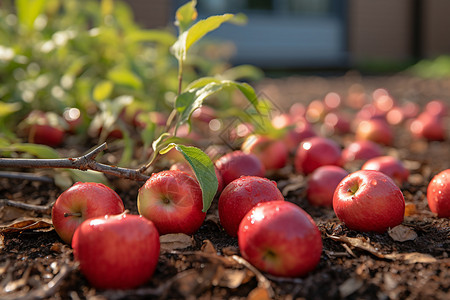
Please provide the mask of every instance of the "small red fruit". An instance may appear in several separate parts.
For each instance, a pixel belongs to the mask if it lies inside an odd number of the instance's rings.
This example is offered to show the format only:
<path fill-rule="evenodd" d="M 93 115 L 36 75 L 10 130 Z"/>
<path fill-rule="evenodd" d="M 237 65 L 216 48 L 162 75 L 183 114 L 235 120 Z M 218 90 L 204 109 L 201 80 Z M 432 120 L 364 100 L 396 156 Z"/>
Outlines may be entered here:
<path fill-rule="evenodd" d="M 76 229 L 81 223 L 87 219 L 109 215 L 119 214 L 124 212 L 124 205 L 119 195 L 114 191 L 108 187 L 100 183 L 86 182 L 78 182 L 62 193 L 57 199 L 52 209 L 52 222 L 55 230 L 62 240 L 69 244 L 71 243 L 73 235 Z"/>
<path fill-rule="evenodd" d="M 289 153 L 287 147 L 283 141 L 274 139 L 267 136 L 255 135 L 249 135 L 245 140 L 240 149 L 245 153 L 250 153 L 256 155 L 263 164 L 266 170 L 276 170 L 282 168 L 286 165 L 288 159 Z"/>
<path fill-rule="evenodd" d="M 390 177 L 378 171 L 368 170 L 361 170 L 350 174 L 341 181 L 335 191 L 333 199 L 333 207 L 337 217 L 350 229 L 365 232 L 375 232 L 382 233 L 402 223 L 404 218 L 405 204 L 404 198 L 402 192 Z"/>
<path fill-rule="evenodd" d="M 290 202 L 284 201 L 271 201 L 258 204 L 246 214 L 240 224 L 238 234 L 238 240 L 239 246 L 242 256 L 257 268 L 276 276 L 293 277 L 302 276 L 313 270 L 320 260 L 322 249 L 322 242 L 320 232 L 312 219 L 306 212 L 296 205 Z"/>
<path fill-rule="evenodd" d="M 391 156 L 380 156 L 371 159 L 366 162 L 361 168 L 363 170 L 372 170 L 379 171 L 387 175 L 393 179 L 397 185 L 401 186 L 405 182 L 408 180 L 409 175 L 409 171 L 405 167 L 401 161 Z"/>
<path fill-rule="evenodd" d="M 270 201 L 285 201 L 283 196 L 277 187 L 276 182 L 264 178 L 252 176 L 244 176 L 235 180 L 228 184 L 221 194 L 219 199 L 218 208 L 220 222 L 227 233 L 231 236 L 237 236 L 239 225 L 246 213 L 258 203 Z"/>
<path fill-rule="evenodd" d="M 319 137 L 314 137 L 307 139 L 301 143 L 296 152 L 295 159 L 295 168 L 297 172 L 301 173 L 308 174 L 312 172 L 316 169 L 321 166 L 328 165 L 340 165 L 341 150 L 338 144 L 332 140 L 327 138 Z"/>
<path fill-rule="evenodd" d="M 360 160 L 365 161 L 375 157 L 383 155 L 382 149 L 377 143 L 367 140 L 357 141 L 353 142 L 343 149 L 342 154 L 342 163 L 345 164 L 356 160 Z"/>
<path fill-rule="evenodd" d="M 389 124 L 383 119 L 371 119 L 365 120 L 360 122 L 357 127 L 355 132 L 357 140 L 370 140 L 377 143 L 389 146 L 392 145 L 393 139 L 393 132 Z"/>
<path fill-rule="evenodd" d="M 242 176 L 253 176 L 264 177 L 265 173 L 265 168 L 261 161 L 253 154 L 249 153 L 245 153 L 241 151 L 237 150 L 226 154 L 221 157 L 216 161 L 215 165 L 222 175 L 223 180 L 225 188 L 230 182 Z"/>
<path fill-rule="evenodd" d="M 313 171 L 307 181 L 307 187 L 306 191 L 307 195 L 307 199 L 310 204 L 317 206 L 332 206 L 333 202 L 333 196 L 336 188 L 343 178 L 347 176 L 349 173 L 341 167 L 328 165 L 329 166 L 322 166 Z"/>
<path fill-rule="evenodd" d="M 137 202 L 139 213 L 153 222 L 160 234 L 179 233 L 192 234 L 198 230 L 205 219 L 206 213 L 202 212 L 203 205 L 202 192 L 196 179 L 184 172 L 177 170 L 169 170 L 153 174 L 139 190 Z"/>
<path fill-rule="evenodd" d="M 438 217 L 446 218 L 450 218 L 450 169 L 446 169 L 433 177 L 429 184 L 427 188 L 427 198 L 429 207 L 431 211 L 438 214 Z"/>
<path fill-rule="evenodd" d="M 152 222 L 140 216 L 123 214 L 115 216 L 107 216 L 87 220 L 81 224 L 74 234 L 72 245 L 75 260 L 80 261 L 80 270 L 94 287 L 102 289 L 131 289 L 137 287 L 146 282 L 152 277 L 158 262 L 160 247 L 159 234 Z"/>

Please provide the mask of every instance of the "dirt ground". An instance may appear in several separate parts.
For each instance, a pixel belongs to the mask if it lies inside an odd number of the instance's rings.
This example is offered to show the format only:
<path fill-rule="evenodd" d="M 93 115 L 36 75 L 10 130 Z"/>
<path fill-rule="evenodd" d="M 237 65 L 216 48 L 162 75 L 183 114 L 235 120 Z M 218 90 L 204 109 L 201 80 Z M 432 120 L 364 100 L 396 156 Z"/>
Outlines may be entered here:
<path fill-rule="evenodd" d="M 426 188 L 431 178 L 440 171 L 450 168 L 450 139 L 440 142 L 428 142 L 411 138 L 404 126 L 396 129 L 394 147 L 384 147 L 385 153 L 397 156 L 404 162 L 411 174 L 408 181 L 401 188 L 406 201 L 407 213 L 403 223 L 405 232 L 373 233 L 361 233 L 347 229 L 336 217 L 331 208 L 318 208 L 309 205 L 305 197 L 306 178 L 293 172 L 292 163 L 282 170 L 269 176 L 277 182 L 287 200 L 297 204 L 312 216 L 321 231 L 324 246 L 320 262 L 316 269 L 303 278 L 279 278 L 257 271 L 240 257 L 237 240 L 226 235 L 218 220 L 217 199 L 213 204 L 202 227 L 193 237 L 182 241 L 177 237 L 176 242 L 166 241 L 154 276 L 148 283 L 136 289 L 127 291 L 99 290 L 92 287 L 78 270 L 70 247 L 61 241 L 51 226 L 50 206 L 62 191 L 52 182 L 6 178 L 0 178 L 0 199 L 19 201 L 39 206 L 39 210 L 30 211 L 2 205 L 0 209 L 1 230 L 0 249 L 0 299 L 7 299 L 184 299 L 446 299 L 450 299 L 450 220 L 437 217 L 427 209 Z M 437 98 L 450 102 L 450 80 L 426 80 L 402 76 L 378 77 L 361 77 L 355 73 L 342 77 L 296 77 L 264 80 L 256 85 L 258 91 L 285 108 L 297 101 L 305 103 L 333 91 L 345 97 L 351 89 L 363 89 L 368 93 L 379 87 L 387 88 L 396 99 L 414 101 L 422 105 L 425 101 Z M 136 200 L 138 189 L 142 183 L 119 180 L 112 180 L 130 213 L 137 213 Z M 335 135 L 335 139 L 343 146 L 351 137 Z M 350 171 L 356 170 L 361 166 L 357 163 L 345 167 Z M 450 125 L 447 118 L 447 130 Z"/>

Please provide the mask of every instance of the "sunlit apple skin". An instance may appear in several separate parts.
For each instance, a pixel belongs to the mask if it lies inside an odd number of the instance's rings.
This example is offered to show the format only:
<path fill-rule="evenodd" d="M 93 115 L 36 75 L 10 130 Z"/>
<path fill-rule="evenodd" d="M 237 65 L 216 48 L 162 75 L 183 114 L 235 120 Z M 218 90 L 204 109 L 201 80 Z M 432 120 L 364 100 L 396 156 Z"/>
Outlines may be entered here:
<path fill-rule="evenodd" d="M 221 225 L 229 235 L 234 237 L 237 236 L 239 225 L 242 219 L 250 209 L 254 207 L 258 203 L 270 201 L 285 201 L 283 196 L 277 187 L 276 182 L 264 178 L 252 176 L 244 176 L 235 180 L 228 184 L 221 194 L 219 199 L 218 206 L 219 217 Z"/>
<path fill-rule="evenodd" d="M 240 149 L 245 153 L 250 153 L 256 155 L 263 164 L 266 170 L 276 170 L 282 168 L 286 165 L 288 159 L 289 153 L 288 148 L 282 140 L 277 140 L 266 136 L 256 135 L 249 135 L 245 140 Z"/>
<path fill-rule="evenodd" d="M 141 216 L 123 214 L 114 216 L 107 216 L 87 220 L 81 224 L 74 234 L 72 245 L 75 260 L 80 263 L 80 270 L 94 287 L 102 289 L 131 289 L 139 286 L 148 281 L 152 276 L 158 263 L 160 248 L 159 234 L 152 222 Z"/>
<path fill-rule="evenodd" d="M 336 188 L 343 178 L 349 174 L 346 170 L 340 167 L 336 166 L 322 166 L 313 171 L 310 176 L 307 180 L 307 185 L 306 194 L 308 202 L 312 205 L 317 206 L 322 206 L 331 207 L 333 203 L 333 196 Z"/>
<path fill-rule="evenodd" d="M 124 212 L 124 205 L 122 200 L 118 194 L 110 188 L 100 183 L 86 182 L 77 182 L 71 187 L 63 192 L 57 199 L 52 209 L 52 221 L 56 232 L 64 242 L 70 244 L 74 233 L 76 229 L 84 220 L 101 216 L 119 214 Z"/>
<path fill-rule="evenodd" d="M 177 233 L 193 234 L 199 229 L 205 219 L 206 213 L 202 211 L 203 207 L 202 196 L 202 192 L 198 183 L 193 177 L 186 173 L 178 170 L 169 170 L 153 174 L 139 190 L 137 204 L 139 213 L 153 222 L 160 234 Z"/>
<path fill-rule="evenodd" d="M 341 181 L 335 191 L 333 198 L 333 208 L 337 217 L 350 229 L 365 232 L 375 232 L 382 233 L 402 223 L 405 209 L 405 202 L 402 192 L 390 177 L 378 171 L 368 170 L 360 170 L 350 174 Z"/>
<path fill-rule="evenodd" d="M 226 154 L 219 158 L 215 163 L 215 165 L 222 175 L 223 181 L 225 187 L 231 182 L 236 179 L 242 176 L 253 176 L 264 177 L 266 171 L 262 163 L 256 155 L 249 153 L 245 153 L 239 150 L 237 150 Z"/>
<path fill-rule="evenodd" d="M 356 160 L 366 161 L 370 159 L 376 157 L 384 155 L 382 149 L 377 143 L 367 140 L 362 140 L 360 141 L 355 141 L 351 143 L 343 149 L 342 154 L 342 165 Z"/>
<path fill-rule="evenodd" d="M 245 215 L 239 226 L 238 237 L 239 248 L 242 256 L 258 269 L 276 276 L 291 277 L 303 276 L 314 269 L 319 262 L 322 250 L 322 242 L 321 235 L 316 225 L 313 220 L 306 212 L 296 205 L 290 202 L 284 201 L 271 201 L 258 204 Z"/>
<path fill-rule="evenodd" d="M 187 162 L 183 161 L 179 161 L 171 165 L 170 170 L 179 170 L 184 172 L 190 175 L 194 178 L 196 178 L 194 173 L 192 169 Z M 223 181 L 222 176 L 219 170 L 215 167 L 215 172 L 218 182 L 218 186 L 216 194 L 220 194 L 223 189 Z"/>
<path fill-rule="evenodd" d="M 444 218 L 450 218 L 450 169 L 447 169 L 434 176 L 428 185 L 427 190 L 427 198 L 429 207 L 431 211 L 438 214 L 438 217 Z"/>
<path fill-rule="evenodd" d="M 356 139 L 359 140 L 368 140 L 384 145 L 388 146 L 392 145 L 393 141 L 393 133 L 392 129 L 388 123 L 383 119 L 372 119 L 366 120 L 360 122 L 357 127 L 355 131 Z"/>
<path fill-rule="evenodd" d="M 326 165 L 335 165 L 340 166 L 341 162 L 341 150 L 338 144 L 332 140 L 327 138 L 319 137 L 313 137 L 308 139 L 301 143 L 296 152 L 294 162 L 296 171 L 299 173 L 309 174 L 319 167 Z"/>
<path fill-rule="evenodd" d="M 372 170 L 379 171 L 387 175 L 392 178 L 397 185 L 400 186 L 408 180 L 409 174 L 409 170 L 405 167 L 401 161 L 391 156 L 380 156 L 371 159 L 365 162 L 361 168 L 363 170 Z"/>

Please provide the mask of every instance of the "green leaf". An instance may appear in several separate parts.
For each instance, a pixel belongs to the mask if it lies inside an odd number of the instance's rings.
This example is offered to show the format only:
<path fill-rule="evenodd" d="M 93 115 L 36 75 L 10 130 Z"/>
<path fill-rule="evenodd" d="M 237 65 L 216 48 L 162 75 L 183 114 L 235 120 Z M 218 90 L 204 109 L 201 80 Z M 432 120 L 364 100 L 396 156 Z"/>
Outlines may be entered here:
<path fill-rule="evenodd" d="M 142 89 L 143 85 L 143 84 L 140 78 L 135 74 L 126 68 L 120 67 L 121 68 L 116 68 L 111 70 L 108 74 L 107 77 L 116 84 L 128 86 L 135 89 Z"/>
<path fill-rule="evenodd" d="M 37 17 L 44 11 L 46 0 L 15 0 L 16 8 L 19 21 L 24 26 L 29 30 L 33 29 L 34 23 Z"/>
<path fill-rule="evenodd" d="M 191 166 L 200 185 L 202 191 L 203 205 L 203 212 L 206 212 L 210 207 L 218 188 L 218 181 L 216 176 L 215 171 L 214 165 L 211 160 L 203 151 L 198 148 L 190 146 L 178 145 L 178 143 L 175 147 L 177 151 L 181 152 L 186 160 Z"/>
<path fill-rule="evenodd" d="M 110 97 L 111 94 L 114 87 L 114 85 L 111 81 L 107 80 L 103 80 L 95 85 L 93 92 L 93 99 L 97 101 L 102 101 Z"/>
<path fill-rule="evenodd" d="M 45 145 L 26 143 L 15 143 L 10 145 L 7 149 L 3 149 L 1 150 L 16 151 L 25 152 L 42 159 L 52 159 L 59 158 L 59 154 L 54 149 L 50 147 Z"/>
<path fill-rule="evenodd" d="M 186 54 L 190 47 L 208 33 L 216 29 L 223 23 L 228 21 L 232 19 L 234 15 L 232 14 L 225 14 L 223 15 L 212 16 L 205 19 L 199 21 L 190 27 L 189 30 L 184 31 L 172 47 L 172 51 L 178 60 L 183 61 L 186 59 Z"/>
<path fill-rule="evenodd" d="M 67 169 L 74 182 L 94 182 L 101 183 L 105 185 L 109 185 L 109 183 L 107 179 L 104 174 L 96 171 L 90 170 L 83 171 L 75 169 Z"/>
<path fill-rule="evenodd" d="M 193 82 L 188 86 L 188 90 L 177 96 L 175 103 L 175 107 L 180 114 L 179 125 L 183 124 L 189 121 L 191 115 L 195 110 L 203 105 L 203 101 L 208 97 L 226 88 L 231 88 L 240 90 L 250 103 L 258 110 L 258 98 L 253 88 L 246 83 L 241 83 L 229 80 L 222 80 L 211 77 L 204 77 Z"/>
<path fill-rule="evenodd" d="M 7 116 L 21 109 L 21 104 L 17 102 L 13 103 L 10 103 L 0 102 L 0 118 L 3 117 Z"/>
<path fill-rule="evenodd" d="M 175 25 L 179 27 L 179 29 L 180 33 L 184 32 L 192 23 L 192 22 L 196 20 L 198 15 L 196 8 L 197 1 L 196 0 L 192 0 L 178 8 L 176 12 L 176 18 Z"/>

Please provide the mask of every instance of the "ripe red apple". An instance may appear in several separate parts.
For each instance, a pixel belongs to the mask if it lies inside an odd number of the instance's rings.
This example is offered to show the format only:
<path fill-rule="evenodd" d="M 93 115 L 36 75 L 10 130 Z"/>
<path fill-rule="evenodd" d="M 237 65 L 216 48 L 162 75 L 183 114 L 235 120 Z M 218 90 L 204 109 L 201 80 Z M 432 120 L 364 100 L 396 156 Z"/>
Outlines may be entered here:
<path fill-rule="evenodd" d="M 267 136 L 259 135 L 249 135 L 245 140 L 240 149 L 245 153 L 249 154 L 250 153 L 256 155 L 263 164 L 266 170 L 276 170 L 282 168 L 286 165 L 289 155 L 288 148 L 282 140 L 278 140 Z"/>
<path fill-rule="evenodd" d="M 363 170 L 372 170 L 379 171 L 387 175 L 393 179 L 396 184 L 400 186 L 408 180 L 409 174 L 409 170 L 405 168 L 405 167 L 401 161 L 391 156 L 379 156 L 369 160 L 365 162 L 361 168 Z"/>
<path fill-rule="evenodd" d="M 350 133 L 351 129 L 351 125 L 350 118 L 349 116 L 341 112 L 329 112 L 324 118 L 324 124 L 323 124 L 325 131 L 330 133 L 331 134 L 337 133 L 341 134 L 345 134 Z"/>
<path fill-rule="evenodd" d="M 427 198 L 429 207 L 431 211 L 438 214 L 438 217 L 446 218 L 450 218 L 450 169 L 446 169 L 433 177 L 429 184 L 427 188 Z"/>
<path fill-rule="evenodd" d="M 159 234 L 152 222 L 141 216 L 123 214 L 114 216 L 106 216 L 87 220 L 81 224 L 75 232 L 72 243 L 74 257 L 80 264 L 80 270 L 94 287 L 102 289 L 129 289 L 137 287 L 146 282 L 152 277 L 158 262 L 160 247 Z"/>
<path fill-rule="evenodd" d="M 63 192 L 57 199 L 52 209 L 52 220 L 55 230 L 62 240 L 69 244 L 71 243 L 73 235 L 76 229 L 84 220 L 92 218 L 99 217 L 109 214 L 110 215 L 119 214 L 124 212 L 124 205 L 119 195 L 110 188 L 100 183 L 86 182 L 77 182 L 71 187 Z"/>
<path fill-rule="evenodd" d="M 254 154 L 241 152 L 241 151 L 237 150 L 226 154 L 219 158 L 214 164 L 222 175 L 223 181 L 225 187 L 232 181 L 242 176 L 253 176 L 264 177 L 265 173 L 265 168 L 261 161 Z"/>
<path fill-rule="evenodd" d="M 388 123 L 383 119 L 371 119 L 369 120 L 361 121 L 358 125 L 355 132 L 357 140 L 370 140 L 377 143 L 389 146 L 392 145 L 393 139 L 393 133 L 392 129 Z"/>
<path fill-rule="evenodd" d="M 423 112 L 415 119 L 411 122 L 409 128 L 413 136 L 417 138 L 423 138 L 429 141 L 441 141 L 445 140 L 446 136 L 445 128 L 443 119 L 439 117 L 430 114 L 426 112 Z"/>
<path fill-rule="evenodd" d="M 448 106 L 441 100 L 436 99 L 427 103 L 425 107 L 425 111 L 429 114 L 436 117 L 443 117 L 447 115 L 448 111 Z"/>
<path fill-rule="evenodd" d="M 160 234 L 179 233 L 192 234 L 198 230 L 205 219 L 206 213 L 202 212 L 203 205 L 202 198 L 202 192 L 198 183 L 195 179 L 186 173 L 178 170 L 169 170 L 153 174 L 139 190 L 137 202 L 139 213 L 154 223 Z"/>
<path fill-rule="evenodd" d="M 336 188 L 343 178 L 347 176 L 349 173 L 341 167 L 328 165 L 326 166 L 322 166 L 313 171 L 307 181 L 307 186 L 306 193 L 308 202 L 313 205 L 318 206 L 332 206 L 333 202 L 333 196 Z"/>
<path fill-rule="evenodd" d="M 343 149 L 342 154 L 342 163 L 345 164 L 352 161 L 357 160 L 361 160 L 365 161 L 372 158 L 383 155 L 382 149 L 377 143 L 367 140 L 363 140 L 359 141 L 355 141 L 351 143 Z"/>
<path fill-rule="evenodd" d="M 68 129 L 68 125 L 61 116 L 59 116 L 54 113 L 50 112 L 46 112 L 35 110 L 29 114 L 23 122 L 19 125 L 23 131 L 24 131 L 28 138 L 29 143 L 41 144 L 46 145 L 52 147 L 56 147 L 62 144 L 64 137 L 66 129 Z"/>
<path fill-rule="evenodd" d="M 296 205 L 290 202 L 284 201 L 271 201 L 258 204 L 245 215 L 239 226 L 238 237 L 239 248 L 243 257 L 258 269 L 276 276 L 293 277 L 302 276 L 313 270 L 320 260 L 322 249 L 322 245 L 321 234 L 313 220 L 306 212 Z"/>
<path fill-rule="evenodd" d="M 189 164 L 185 161 L 179 161 L 171 165 L 170 170 L 179 170 L 184 172 L 190 175 L 194 178 L 196 179 L 195 174 Z M 218 182 L 217 194 L 220 194 L 223 189 L 223 181 L 222 176 L 218 169 L 215 166 L 215 172 Z"/>
<path fill-rule="evenodd" d="M 284 197 L 279 190 L 275 182 L 268 179 L 254 176 L 244 176 L 235 180 L 228 184 L 221 194 L 218 203 L 218 209 L 220 222 L 227 233 L 231 236 L 237 236 L 239 225 L 242 219 L 250 209 L 254 207 L 257 203 L 271 201 L 284 201 Z"/>
<path fill-rule="evenodd" d="M 297 172 L 301 173 L 308 174 L 312 172 L 316 169 L 321 166 L 328 165 L 340 165 L 341 150 L 338 144 L 332 140 L 327 138 L 319 137 L 312 137 L 302 142 L 298 148 L 295 155 L 295 168 Z"/>
<path fill-rule="evenodd" d="M 333 208 L 338 218 L 350 229 L 365 232 L 376 232 L 381 233 L 385 232 L 388 228 L 392 228 L 402 223 L 405 209 L 405 202 L 402 192 L 390 177 L 379 171 L 367 170 L 360 170 L 350 174 L 340 182 L 335 191 L 333 198 Z"/>
<path fill-rule="evenodd" d="M 294 116 L 286 114 L 282 114 L 272 119 L 272 124 L 274 128 L 279 129 L 286 129 L 285 135 L 283 139 L 284 144 L 285 144 L 290 152 L 294 152 L 302 141 L 308 138 L 316 136 L 313 126 L 301 115 Z"/>

